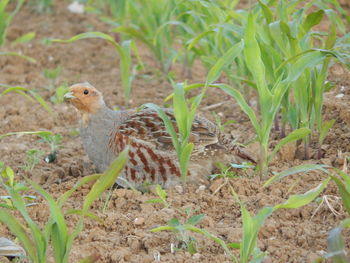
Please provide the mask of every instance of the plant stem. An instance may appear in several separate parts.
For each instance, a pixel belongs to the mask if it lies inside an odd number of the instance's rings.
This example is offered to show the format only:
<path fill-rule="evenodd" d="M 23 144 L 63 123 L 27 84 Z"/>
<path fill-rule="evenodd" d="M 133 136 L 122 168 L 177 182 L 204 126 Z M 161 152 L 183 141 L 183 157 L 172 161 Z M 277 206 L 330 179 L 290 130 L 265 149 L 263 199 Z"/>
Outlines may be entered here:
<path fill-rule="evenodd" d="M 267 163 L 268 165 L 267 157 L 268 157 L 267 153 L 268 147 L 267 148 L 267 143 L 261 143 L 260 148 L 260 158 L 259 163 L 260 161 L 260 178 L 261 180 L 267 177 L 268 169 Z"/>

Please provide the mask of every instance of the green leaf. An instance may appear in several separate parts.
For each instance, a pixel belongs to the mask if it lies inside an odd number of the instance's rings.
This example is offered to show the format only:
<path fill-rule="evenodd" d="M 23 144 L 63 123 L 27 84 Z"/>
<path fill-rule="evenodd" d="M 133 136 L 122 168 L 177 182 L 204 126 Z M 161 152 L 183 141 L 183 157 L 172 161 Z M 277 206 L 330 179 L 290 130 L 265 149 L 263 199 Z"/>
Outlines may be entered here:
<path fill-rule="evenodd" d="M 280 149 L 285 145 L 290 142 L 292 142 L 301 139 L 305 137 L 311 133 L 311 130 L 307 128 L 300 128 L 298 129 L 293 131 L 281 140 L 278 143 L 275 147 L 273 151 L 268 158 L 268 162 L 272 161 L 271 160 Z"/>
<path fill-rule="evenodd" d="M 100 32 L 89 32 L 85 33 L 79 34 L 67 40 L 57 39 L 52 39 L 51 42 L 66 43 L 71 43 L 79 40 L 92 38 L 92 39 L 96 38 L 105 40 L 114 46 L 116 50 L 120 57 L 120 62 L 119 62 L 121 73 L 121 79 L 124 92 L 127 99 L 130 94 L 131 76 L 130 72 L 131 68 L 131 57 L 130 48 L 131 42 L 127 41 L 123 42 L 121 46 L 115 41 L 113 37 L 107 34 Z"/>
<path fill-rule="evenodd" d="M 35 32 L 30 32 L 28 33 L 27 33 L 21 36 L 13 41 L 12 44 L 22 44 L 30 42 L 31 40 L 35 38 L 36 34 Z"/>
<path fill-rule="evenodd" d="M 291 68 L 289 72 L 288 77 L 285 82 L 293 82 L 297 80 L 304 72 L 306 68 L 311 68 L 315 67 L 321 63 L 324 59 L 327 54 L 322 52 L 316 51 L 312 51 L 314 52 L 306 52 L 298 57 L 296 61 Z"/>
<path fill-rule="evenodd" d="M 298 208 L 308 204 L 311 202 L 324 190 L 331 178 L 329 177 L 325 180 L 315 188 L 312 189 L 303 194 L 299 194 L 290 196 L 287 201 L 281 204 L 275 206 L 274 209 L 275 210 L 282 208 Z"/>
<path fill-rule="evenodd" d="M 310 29 L 314 26 L 320 23 L 323 17 L 324 13 L 324 12 L 322 9 L 315 12 L 308 14 L 302 26 L 304 27 L 305 32 L 309 32 Z"/>
<path fill-rule="evenodd" d="M 74 187 L 67 191 L 62 195 L 59 197 L 58 202 L 58 203 L 61 208 L 64 204 L 73 193 L 82 186 L 93 181 L 95 181 L 101 177 L 103 175 L 101 174 L 96 174 L 92 175 L 86 176 L 79 180 L 74 186 Z"/>
<path fill-rule="evenodd" d="M 176 231 L 176 228 L 171 226 L 159 226 L 161 227 L 157 227 L 150 230 L 150 232 L 154 232 L 167 231 L 167 230 L 172 231 Z"/>
<path fill-rule="evenodd" d="M 226 253 L 230 258 L 233 262 L 238 262 L 237 258 L 235 256 L 229 249 L 225 242 L 223 240 L 208 232 L 207 230 L 198 228 L 194 226 L 191 224 L 186 224 L 182 226 L 185 228 L 185 229 L 193 232 L 202 234 L 210 239 L 214 241 L 222 247 Z"/>
<path fill-rule="evenodd" d="M 338 227 L 331 230 L 327 238 L 328 253 L 326 254 L 326 258 L 330 258 L 336 263 L 348 263 L 350 259 L 346 256 L 345 247 L 344 241 L 341 235 L 342 229 L 341 227 Z"/>
<path fill-rule="evenodd" d="M 335 122 L 335 119 L 332 120 L 323 122 L 323 124 L 320 131 L 319 139 L 318 144 L 319 142 L 319 146 L 321 146 L 330 129 L 332 128 Z"/>
<path fill-rule="evenodd" d="M 36 63 L 36 60 L 34 58 L 20 54 L 16 52 L 0 52 L 0 57 L 1 55 L 6 56 L 15 56 L 26 60 L 32 63 Z"/>
<path fill-rule="evenodd" d="M 158 183 L 156 186 L 156 192 L 161 199 L 165 200 L 167 196 L 167 194 L 165 190 L 164 191 Z"/>
<path fill-rule="evenodd" d="M 124 167 L 128 160 L 128 153 L 129 149 L 127 146 L 110 165 L 103 175 L 95 182 L 92 188 L 85 198 L 83 206 L 83 215 L 87 212 L 95 200 L 100 197 L 102 193 L 113 185 L 116 181 L 120 173 Z"/>
<path fill-rule="evenodd" d="M 63 258 L 65 254 L 67 249 L 66 245 L 68 237 L 68 228 L 65 221 L 64 216 L 59 206 L 50 194 L 47 193 L 43 188 L 33 181 L 29 179 L 25 180 L 40 194 L 45 198 L 48 203 L 50 210 L 50 218 L 54 222 L 52 230 L 56 232 L 51 236 L 57 239 L 53 246 L 54 256 L 57 261 Z"/>
<path fill-rule="evenodd" d="M 338 188 L 340 195 L 341 195 L 344 206 L 348 214 L 350 215 L 350 192 L 348 192 L 345 186 L 341 180 L 334 176 L 331 176 L 332 179 L 336 184 Z"/>
<path fill-rule="evenodd" d="M 25 250 L 29 258 L 34 262 L 39 262 L 38 260 L 38 256 L 36 252 L 35 246 L 30 237 L 26 232 L 26 230 L 18 221 L 18 219 L 4 209 L 0 209 L 0 221 L 8 227 L 12 234 L 16 236 Z"/>
<path fill-rule="evenodd" d="M 256 132 L 257 132 L 258 136 L 261 136 L 261 131 L 260 126 L 256 117 L 254 110 L 248 105 L 243 96 L 238 90 L 231 87 L 225 84 L 214 84 L 216 85 L 212 85 L 221 89 L 228 94 L 233 97 L 237 101 L 241 108 L 248 116 L 253 125 Z"/>
<path fill-rule="evenodd" d="M 316 170 L 320 170 L 328 174 L 329 172 L 324 168 L 329 168 L 331 167 L 326 165 L 308 164 L 304 164 L 302 165 L 296 166 L 288 169 L 276 174 L 264 183 L 263 187 L 267 187 L 271 185 L 273 183 L 280 180 L 285 177 L 291 175 L 302 172 L 306 172 Z"/>
<path fill-rule="evenodd" d="M 143 105 L 144 107 L 149 108 L 157 112 L 157 113 L 162 119 L 166 128 L 172 139 L 172 142 L 177 152 L 181 151 L 180 150 L 180 145 L 173 125 L 171 121 L 167 115 L 165 113 L 159 106 L 152 103 L 148 103 Z"/>
<path fill-rule="evenodd" d="M 150 199 L 145 201 L 145 203 L 161 203 L 164 201 L 162 199 L 158 198 L 156 199 Z"/>
<path fill-rule="evenodd" d="M 198 214 L 200 215 L 195 215 L 191 217 L 187 220 L 186 224 L 193 225 L 193 226 L 200 222 L 205 216 L 205 214 Z"/>
<path fill-rule="evenodd" d="M 21 135 L 19 136 L 25 135 L 29 135 L 27 134 L 34 135 L 43 135 L 41 134 L 53 135 L 53 133 L 48 131 L 28 131 L 24 132 L 12 132 L 1 135 L 0 136 L 0 140 L 5 137 L 15 135 Z"/>
<path fill-rule="evenodd" d="M 222 55 L 210 70 L 207 76 L 207 83 L 210 84 L 217 80 L 221 74 L 225 67 L 226 67 L 233 62 L 238 55 L 242 52 L 244 45 L 243 41 L 240 41 L 230 48 L 226 53 Z"/>
<path fill-rule="evenodd" d="M 249 13 L 248 18 L 246 29 L 244 37 L 244 53 L 245 61 L 249 70 L 252 74 L 256 82 L 262 104 L 261 106 L 268 104 L 268 100 L 271 96 L 271 92 L 269 90 L 266 85 L 265 78 L 265 67 L 263 62 L 261 58 L 261 54 L 259 46 L 255 36 L 256 30 L 256 25 L 254 15 L 251 13 Z"/>

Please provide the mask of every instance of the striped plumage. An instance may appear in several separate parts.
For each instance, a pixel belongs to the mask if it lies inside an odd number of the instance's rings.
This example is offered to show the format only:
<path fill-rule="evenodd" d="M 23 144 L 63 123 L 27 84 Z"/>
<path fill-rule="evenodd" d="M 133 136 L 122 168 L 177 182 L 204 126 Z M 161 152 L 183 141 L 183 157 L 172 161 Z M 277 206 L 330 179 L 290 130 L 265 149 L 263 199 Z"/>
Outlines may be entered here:
<path fill-rule="evenodd" d="M 131 110 L 121 111 L 113 111 L 106 106 L 100 92 L 88 83 L 74 84 L 66 96 L 81 114 L 81 125 L 80 129 L 82 142 L 87 153 L 99 172 L 103 172 L 124 148 L 129 144 L 129 160 L 117 182 L 122 186 L 126 187 L 130 186 L 139 187 L 146 182 L 161 184 L 164 188 L 179 183 L 180 171 L 175 150 L 161 118 L 153 111 L 149 109 L 144 109 L 140 111 Z M 255 161 L 254 159 L 241 148 L 233 143 L 233 138 L 219 130 L 217 126 L 205 118 L 196 117 L 192 126 L 192 132 L 189 140 L 195 144 L 189 167 L 189 180 L 198 182 L 211 173 L 214 163 L 218 161 L 225 163 L 243 160 Z M 166 113 L 176 128 L 175 119 L 171 110 L 165 109 Z"/>

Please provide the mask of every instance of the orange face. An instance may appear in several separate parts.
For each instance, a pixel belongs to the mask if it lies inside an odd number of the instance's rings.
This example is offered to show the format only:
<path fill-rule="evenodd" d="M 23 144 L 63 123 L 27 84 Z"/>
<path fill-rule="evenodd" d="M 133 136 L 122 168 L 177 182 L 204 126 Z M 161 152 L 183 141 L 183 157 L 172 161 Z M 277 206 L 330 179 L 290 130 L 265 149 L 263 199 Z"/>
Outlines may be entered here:
<path fill-rule="evenodd" d="M 98 111 L 103 104 L 103 101 L 101 93 L 91 85 L 87 83 L 80 83 L 74 85 L 69 88 L 69 92 L 65 94 L 65 98 L 70 100 L 74 107 L 81 111 L 85 112 L 86 113 L 94 113 Z"/>

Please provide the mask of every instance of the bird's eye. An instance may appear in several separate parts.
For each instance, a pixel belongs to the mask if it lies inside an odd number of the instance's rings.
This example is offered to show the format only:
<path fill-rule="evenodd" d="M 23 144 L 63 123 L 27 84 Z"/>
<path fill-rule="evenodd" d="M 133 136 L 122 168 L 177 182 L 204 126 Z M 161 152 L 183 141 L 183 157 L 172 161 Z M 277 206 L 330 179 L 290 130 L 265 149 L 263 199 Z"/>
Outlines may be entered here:
<path fill-rule="evenodd" d="M 86 95 L 90 92 L 86 89 L 84 91 L 85 96 Z"/>

